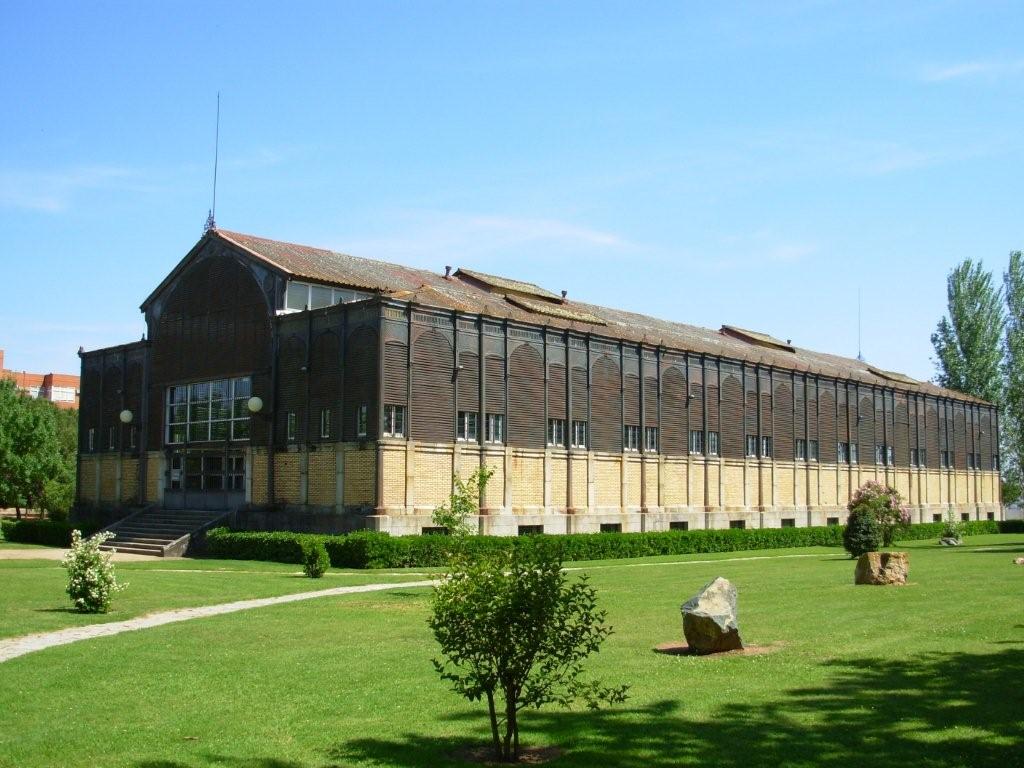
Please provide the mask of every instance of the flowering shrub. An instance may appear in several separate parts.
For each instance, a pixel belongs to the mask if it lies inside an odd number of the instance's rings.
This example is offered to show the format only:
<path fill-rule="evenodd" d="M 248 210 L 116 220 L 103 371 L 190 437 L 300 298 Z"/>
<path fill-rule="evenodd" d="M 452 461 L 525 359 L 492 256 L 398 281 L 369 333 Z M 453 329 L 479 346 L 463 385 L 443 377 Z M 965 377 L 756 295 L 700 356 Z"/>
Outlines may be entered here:
<path fill-rule="evenodd" d="M 875 516 L 881 531 L 883 546 L 891 546 L 898 532 L 910 525 L 911 520 L 909 510 L 902 505 L 902 498 L 897 490 L 874 481 L 868 481 L 858 489 L 849 503 L 848 509 L 852 514 L 855 510 L 864 509 L 870 510 Z"/>
<path fill-rule="evenodd" d="M 958 542 L 962 540 L 962 536 L 966 527 L 963 522 L 957 519 L 952 509 L 946 511 L 941 538 L 952 539 Z"/>
<path fill-rule="evenodd" d="M 111 533 L 100 533 L 85 540 L 78 529 L 72 531 L 71 549 L 61 563 L 68 572 L 68 582 L 67 591 L 77 610 L 87 613 L 104 613 L 109 611 L 113 595 L 129 586 L 117 582 L 110 553 L 100 552 L 99 546 L 115 535 Z"/>

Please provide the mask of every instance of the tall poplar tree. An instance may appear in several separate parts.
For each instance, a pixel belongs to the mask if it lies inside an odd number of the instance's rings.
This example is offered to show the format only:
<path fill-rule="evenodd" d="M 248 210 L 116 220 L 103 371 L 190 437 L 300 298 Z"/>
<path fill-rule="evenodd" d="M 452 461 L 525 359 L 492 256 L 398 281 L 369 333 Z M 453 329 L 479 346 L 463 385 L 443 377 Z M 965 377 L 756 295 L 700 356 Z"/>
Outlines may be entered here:
<path fill-rule="evenodd" d="M 949 274 L 947 282 L 948 316 L 941 319 L 931 338 L 936 353 L 937 381 L 940 385 L 998 404 L 1002 402 L 1002 365 L 1003 351 L 1002 338 L 1005 321 L 1001 289 L 994 288 L 991 274 L 984 271 L 980 263 L 975 263 L 968 259 L 961 263 Z"/>
<path fill-rule="evenodd" d="M 1021 479 L 1021 468 L 1024 463 L 1024 255 L 1020 250 L 1010 253 L 1008 270 L 1004 274 L 1004 291 L 1007 309 L 1004 364 L 1005 388 L 1005 397 L 1001 423 L 1002 446 L 1004 474 L 1019 483 Z"/>

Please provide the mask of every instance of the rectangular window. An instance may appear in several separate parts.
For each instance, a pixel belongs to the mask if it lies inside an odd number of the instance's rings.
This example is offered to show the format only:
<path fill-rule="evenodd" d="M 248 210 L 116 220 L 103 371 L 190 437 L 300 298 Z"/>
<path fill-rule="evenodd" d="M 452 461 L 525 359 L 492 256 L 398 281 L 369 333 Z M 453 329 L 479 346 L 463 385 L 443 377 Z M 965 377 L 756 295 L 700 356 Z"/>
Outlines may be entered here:
<path fill-rule="evenodd" d="M 781 528 L 792 528 L 796 527 L 795 518 L 781 518 Z"/>
<path fill-rule="evenodd" d="M 932 515 L 932 522 L 942 522 L 942 515 L 937 513 L 936 513 Z"/>
<path fill-rule="evenodd" d="M 970 521 L 970 514 L 968 513 L 961 513 L 961 521 L 965 522 Z"/>
<path fill-rule="evenodd" d="M 443 526 L 425 526 L 421 528 L 421 535 L 448 535 L 449 532 L 447 528 Z"/>
<path fill-rule="evenodd" d="M 716 431 L 709 431 L 707 434 L 707 453 L 711 456 L 719 456 L 719 433 Z"/>
<path fill-rule="evenodd" d="M 658 452 L 659 448 L 658 431 L 658 427 L 645 427 L 644 434 L 644 447 L 646 452 Z"/>
<path fill-rule="evenodd" d="M 980 471 L 981 467 L 981 453 L 974 453 L 974 468 Z"/>
<path fill-rule="evenodd" d="M 494 443 L 499 444 L 504 442 L 504 414 L 487 414 L 485 425 L 485 441 L 489 443 Z"/>
<path fill-rule="evenodd" d="M 692 454 L 704 454 L 704 435 L 703 431 L 697 430 L 690 430 L 689 453 Z"/>
<path fill-rule="evenodd" d="M 331 409 L 321 409 L 320 416 L 320 438 L 330 438 L 331 432 Z"/>
<path fill-rule="evenodd" d="M 88 431 L 88 451 L 95 451 L 95 428 L 90 428 Z"/>
<path fill-rule="evenodd" d="M 810 440 L 808 443 L 808 448 L 809 452 L 808 456 L 809 460 L 814 461 L 819 461 L 819 444 L 817 440 Z"/>
<path fill-rule="evenodd" d="M 765 458 L 771 458 L 773 454 L 773 439 L 769 436 L 761 436 L 761 456 Z"/>
<path fill-rule="evenodd" d="M 919 466 L 925 467 L 927 463 L 927 450 L 923 448 L 918 449 Z"/>
<path fill-rule="evenodd" d="M 993 512 L 988 512 L 987 515 L 987 520 L 991 521 L 995 520 L 995 517 Z"/>
<path fill-rule="evenodd" d="M 837 462 L 841 464 L 850 462 L 850 456 L 849 452 L 850 446 L 848 442 L 837 442 Z"/>
<path fill-rule="evenodd" d="M 859 460 L 859 447 L 857 443 L 849 443 L 850 453 L 850 464 L 858 464 Z"/>
<path fill-rule="evenodd" d="M 356 431 L 358 439 L 367 437 L 368 431 L 368 405 L 364 404 L 358 406 L 356 414 Z"/>
<path fill-rule="evenodd" d="M 565 447 L 565 439 L 566 421 L 563 419 L 548 419 L 548 426 L 547 445 L 554 447 Z"/>
<path fill-rule="evenodd" d="M 517 529 L 518 536 L 538 535 L 544 533 L 544 529 L 543 525 L 519 525 Z"/>
<path fill-rule="evenodd" d="M 386 437 L 405 437 L 406 407 L 399 405 L 384 405 L 384 412 L 383 435 Z"/>
<path fill-rule="evenodd" d="M 215 380 L 167 387 L 165 413 L 166 443 L 173 444 L 213 441 L 246 440 L 250 435 L 250 414 L 247 403 L 251 395 L 251 381 L 247 376 L 234 379 Z"/>
<path fill-rule="evenodd" d="M 885 446 L 881 444 L 875 444 L 875 461 L 876 465 L 884 465 L 885 451 Z"/>
<path fill-rule="evenodd" d="M 805 439 L 796 439 L 795 456 L 797 460 L 807 460 L 807 443 Z"/>
<path fill-rule="evenodd" d="M 136 434 L 137 428 L 134 424 L 130 426 L 129 433 L 129 448 L 133 449 L 136 448 Z"/>
<path fill-rule="evenodd" d="M 600 523 L 600 532 L 605 533 L 620 533 L 622 528 L 621 523 Z"/>
<path fill-rule="evenodd" d="M 828 517 L 826 521 L 826 526 L 839 526 L 839 517 Z"/>
<path fill-rule="evenodd" d="M 972 453 L 968 453 L 966 459 L 967 469 L 974 469 L 974 456 Z"/>
<path fill-rule="evenodd" d="M 729 523 L 729 529 L 745 529 L 745 520 L 730 520 Z"/>
<path fill-rule="evenodd" d="M 625 451 L 635 451 L 639 450 L 639 427 L 631 425 L 624 426 L 623 445 Z"/>
<path fill-rule="evenodd" d="M 940 451 L 940 468 L 949 468 L 949 451 Z"/>
<path fill-rule="evenodd" d="M 1000 471 L 1000 458 L 998 454 L 992 455 L 991 467 L 992 471 Z"/>
<path fill-rule="evenodd" d="M 571 445 L 575 448 L 581 448 L 586 449 L 588 446 L 587 421 L 573 421 L 572 426 Z"/>
<path fill-rule="evenodd" d="M 757 457 L 758 453 L 757 448 L 757 435 L 746 435 L 746 457 Z"/>
<path fill-rule="evenodd" d="M 910 448 L 910 466 L 915 467 L 919 466 L 919 462 L 918 449 L 914 448 Z"/>
<path fill-rule="evenodd" d="M 297 417 L 295 412 L 287 412 L 287 428 L 286 433 L 287 441 L 292 442 L 296 441 L 297 427 Z"/>
<path fill-rule="evenodd" d="M 889 466 L 895 466 L 894 455 L 894 447 L 890 445 L 886 445 L 886 464 Z"/>
<path fill-rule="evenodd" d="M 116 440 L 116 428 L 112 426 L 108 431 L 108 449 L 114 449 Z"/>
<path fill-rule="evenodd" d="M 688 530 L 688 521 L 670 521 L 669 526 L 669 530 L 685 531 Z"/>
<path fill-rule="evenodd" d="M 458 413 L 457 436 L 457 441 L 470 442 L 475 442 L 479 439 L 478 424 L 478 413 L 462 411 Z"/>

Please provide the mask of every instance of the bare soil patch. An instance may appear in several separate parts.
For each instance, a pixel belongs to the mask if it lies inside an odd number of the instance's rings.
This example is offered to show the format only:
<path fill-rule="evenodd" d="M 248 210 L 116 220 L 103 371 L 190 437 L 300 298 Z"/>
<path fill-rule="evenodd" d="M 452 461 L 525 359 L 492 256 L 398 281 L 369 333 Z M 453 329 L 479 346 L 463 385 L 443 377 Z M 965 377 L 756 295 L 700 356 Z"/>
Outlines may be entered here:
<path fill-rule="evenodd" d="M 782 647 L 778 644 L 764 645 L 748 644 L 741 649 L 709 654 L 700 654 L 684 642 L 675 641 L 659 644 L 653 648 L 654 652 L 667 655 L 690 656 L 712 659 L 727 657 L 761 655 L 767 654 L 775 651 Z"/>
<path fill-rule="evenodd" d="M 518 763 L 504 763 L 495 759 L 493 747 L 487 744 L 487 746 L 467 747 L 455 751 L 452 756 L 456 759 L 465 762 L 489 766 L 518 765 L 540 765 L 551 761 L 561 756 L 563 752 L 560 748 L 553 746 L 543 746 L 521 747 Z"/>

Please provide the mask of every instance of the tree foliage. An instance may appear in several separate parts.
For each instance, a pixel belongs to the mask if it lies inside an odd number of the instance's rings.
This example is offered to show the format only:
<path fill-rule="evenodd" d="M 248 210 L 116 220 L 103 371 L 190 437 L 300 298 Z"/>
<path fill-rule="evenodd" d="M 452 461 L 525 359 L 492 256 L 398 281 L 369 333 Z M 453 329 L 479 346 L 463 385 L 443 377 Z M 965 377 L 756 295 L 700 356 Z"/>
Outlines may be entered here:
<path fill-rule="evenodd" d="M 844 540 L 844 547 L 854 556 L 876 549 L 861 549 L 871 541 L 876 531 L 881 545 L 892 546 L 898 532 L 910 525 L 910 513 L 902 504 L 902 498 L 897 490 L 874 481 L 868 481 L 857 490 L 848 505 L 849 515 Z M 869 516 L 875 521 L 871 525 L 864 517 Z"/>
<path fill-rule="evenodd" d="M 1008 269 L 1004 274 L 1004 290 L 1007 312 L 1007 318 L 1004 342 L 1004 418 L 1000 424 L 1004 477 L 1011 478 L 1016 492 L 1013 499 L 1008 499 L 1004 495 L 1004 500 L 1011 501 L 1018 497 L 1022 479 L 1022 462 L 1024 458 L 1024 255 L 1020 250 L 1010 253 Z"/>
<path fill-rule="evenodd" d="M 453 476 L 453 490 L 447 503 L 435 509 L 432 515 L 432 520 L 437 526 L 445 529 L 452 536 L 465 536 L 474 534 L 477 530 L 470 521 L 470 518 L 479 514 L 479 501 L 486 488 L 487 483 L 494 473 L 494 469 L 486 466 L 480 466 L 465 481 L 457 475 Z"/>
<path fill-rule="evenodd" d="M 0 380 L 0 507 L 22 507 L 46 509 L 56 516 L 66 515 L 74 496 L 75 460 L 77 433 L 77 411 L 63 412 L 48 401 L 31 398 L 18 390 L 11 380 Z"/>
<path fill-rule="evenodd" d="M 1001 402 L 1002 386 L 1001 376 L 1002 348 L 1001 339 L 1005 322 L 1001 291 L 993 286 L 991 274 L 984 271 L 981 264 L 967 259 L 949 274 L 947 282 L 948 316 L 941 319 L 931 338 L 937 357 L 937 380 L 940 385 L 996 403 Z"/>
<path fill-rule="evenodd" d="M 627 687 L 610 687 L 582 679 L 583 662 L 613 631 L 605 622 L 605 612 L 597 608 L 596 590 L 583 578 L 570 581 L 557 557 L 542 548 L 534 551 L 515 551 L 489 557 L 455 559 L 433 596 L 430 626 L 440 646 L 442 658 L 432 662 L 443 679 L 451 683 L 453 690 L 471 701 L 487 700 L 495 758 L 508 763 L 519 759 L 519 712 L 552 704 L 568 707 L 580 700 L 592 708 L 625 700 Z"/>

